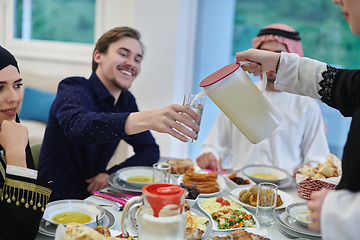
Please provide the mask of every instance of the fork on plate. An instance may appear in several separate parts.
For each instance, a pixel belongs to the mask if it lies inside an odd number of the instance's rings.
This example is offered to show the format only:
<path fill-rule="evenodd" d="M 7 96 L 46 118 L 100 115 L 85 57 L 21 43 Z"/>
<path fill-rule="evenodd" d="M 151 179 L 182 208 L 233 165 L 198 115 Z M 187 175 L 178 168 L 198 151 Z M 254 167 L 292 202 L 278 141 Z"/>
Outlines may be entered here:
<path fill-rule="evenodd" d="M 113 208 L 118 211 L 122 211 L 123 209 L 123 205 L 119 203 L 103 197 L 97 195 L 93 195 L 93 197 L 101 199 L 106 200 L 113 202 L 118 206 L 116 207 Z M 105 204 L 104 206 L 106 207 Z M 112 205 L 111 207 L 113 207 Z"/>
<path fill-rule="evenodd" d="M 291 235 L 281 228 L 278 229 L 280 233 L 289 239 L 293 239 L 304 240 L 310 240 L 312 239 L 302 237 L 298 237 Z"/>

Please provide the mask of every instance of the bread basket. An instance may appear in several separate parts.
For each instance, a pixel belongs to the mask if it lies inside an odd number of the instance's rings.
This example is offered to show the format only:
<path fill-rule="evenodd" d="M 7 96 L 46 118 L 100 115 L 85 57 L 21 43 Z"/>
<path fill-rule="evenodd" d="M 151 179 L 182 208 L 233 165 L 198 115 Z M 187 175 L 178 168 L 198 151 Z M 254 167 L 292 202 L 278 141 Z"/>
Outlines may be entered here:
<path fill-rule="evenodd" d="M 297 174 L 296 179 L 298 191 L 298 195 L 302 198 L 306 199 L 310 199 L 312 192 L 317 191 L 319 191 L 324 188 L 332 190 L 334 190 L 340 180 L 340 177 L 335 177 L 326 179 L 322 179 L 318 180 L 319 179 L 313 179 Z M 334 183 L 337 182 L 336 184 Z"/>

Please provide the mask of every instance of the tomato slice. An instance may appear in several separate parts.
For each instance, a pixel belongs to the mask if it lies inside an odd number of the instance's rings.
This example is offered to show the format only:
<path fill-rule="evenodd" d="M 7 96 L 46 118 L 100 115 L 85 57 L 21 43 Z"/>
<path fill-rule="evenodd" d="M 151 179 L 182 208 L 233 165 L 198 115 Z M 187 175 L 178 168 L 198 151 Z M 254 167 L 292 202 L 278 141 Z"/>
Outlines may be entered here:
<path fill-rule="evenodd" d="M 230 206 L 230 202 L 227 200 L 223 200 L 221 203 L 222 206 Z"/>
<path fill-rule="evenodd" d="M 216 202 L 220 203 L 224 200 L 223 199 L 222 197 L 218 197 L 216 200 Z"/>

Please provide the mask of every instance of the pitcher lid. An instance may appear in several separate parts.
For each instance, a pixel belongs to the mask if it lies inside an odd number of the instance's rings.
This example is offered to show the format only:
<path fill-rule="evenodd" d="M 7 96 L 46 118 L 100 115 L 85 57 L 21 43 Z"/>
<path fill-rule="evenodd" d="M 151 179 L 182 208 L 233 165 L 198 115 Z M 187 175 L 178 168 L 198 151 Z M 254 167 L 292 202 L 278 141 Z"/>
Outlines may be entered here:
<path fill-rule="evenodd" d="M 185 190 L 178 185 L 166 183 L 154 183 L 146 185 L 142 188 L 143 192 L 146 196 L 147 200 L 149 203 L 154 212 L 154 217 L 158 217 L 159 212 L 163 207 L 167 205 L 174 204 L 178 206 L 181 211 L 182 211 L 183 207 L 183 203 L 181 199 L 185 192 Z"/>
<path fill-rule="evenodd" d="M 213 73 L 202 80 L 199 85 L 201 87 L 206 87 L 215 83 L 226 77 L 236 71 L 240 66 L 240 64 L 238 63 L 231 63 Z"/>

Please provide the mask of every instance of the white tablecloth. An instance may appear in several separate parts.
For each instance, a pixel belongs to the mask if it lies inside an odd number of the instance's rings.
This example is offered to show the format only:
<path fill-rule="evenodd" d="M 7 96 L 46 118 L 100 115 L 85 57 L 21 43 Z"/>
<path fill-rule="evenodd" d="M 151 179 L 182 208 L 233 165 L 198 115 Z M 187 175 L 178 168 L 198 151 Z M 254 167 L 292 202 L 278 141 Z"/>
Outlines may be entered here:
<path fill-rule="evenodd" d="M 269 230 L 269 234 L 270 235 L 266 236 L 272 240 L 288 240 L 277 230 L 282 227 L 275 219 L 275 223 Z M 121 223 L 122 211 L 118 211 L 110 207 L 105 208 L 110 211 L 115 217 L 116 221 L 112 229 L 117 230 L 121 230 Z M 307 200 L 300 198 L 297 193 L 297 188 L 294 186 L 279 189 L 288 193 L 294 198 L 294 202 L 303 202 Z M 108 205 L 111 204 L 116 205 L 110 201 L 106 200 L 99 199 L 91 196 L 85 200 L 88 200 L 100 204 Z M 294 236 L 302 237 L 306 237 L 310 239 L 319 240 L 322 238 L 303 235 L 302 234 L 285 229 L 286 231 L 290 233 Z M 226 191 L 220 192 L 217 196 L 227 197 L 228 199 L 230 189 L 226 186 Z M 54 238 L 43 235 L 39 233 L 36 239 L 39 240 L 49 240 Z M 118 190 L 110 186 L 103 190 L 111 189 L 116 191 L 120 191 Z M 201 211 L 196 204 L 192 207 L 200 211 Z M 175 178 L 173 182 L 176 182 Z M 254 214 L 255 216 L 255 212 L 251 212 Z"/>

